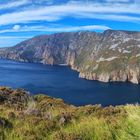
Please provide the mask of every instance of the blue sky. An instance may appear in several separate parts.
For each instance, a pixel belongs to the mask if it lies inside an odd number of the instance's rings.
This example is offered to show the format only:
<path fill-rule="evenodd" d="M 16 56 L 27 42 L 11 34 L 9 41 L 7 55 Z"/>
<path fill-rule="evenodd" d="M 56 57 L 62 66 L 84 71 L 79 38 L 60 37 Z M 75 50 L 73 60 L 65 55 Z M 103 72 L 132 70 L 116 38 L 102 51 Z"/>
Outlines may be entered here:
<path fill-rule="evenodd" d="M 12 46 L 24 40 L 37 35 L 44 34 L 49 34 L 57 32 L 85 31 L 85 30 L 101 32 L 108 29 L 119 30 L 129 30 L 140 31 L 140 0 L 0 0 L 0 47 L 7 47 Z"/>

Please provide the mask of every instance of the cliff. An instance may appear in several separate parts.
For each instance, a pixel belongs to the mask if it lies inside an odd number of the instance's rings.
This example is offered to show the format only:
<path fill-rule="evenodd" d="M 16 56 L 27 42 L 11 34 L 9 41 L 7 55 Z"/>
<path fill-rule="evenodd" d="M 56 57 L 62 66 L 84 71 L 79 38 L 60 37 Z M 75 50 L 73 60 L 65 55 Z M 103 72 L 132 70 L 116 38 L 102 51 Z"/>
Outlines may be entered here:
<path fill-rule="evenodd" d="M 34 62 L 46 64 L 56 65 L 63 64 L 70 65 L 72 69 L 76 69 L 79 73 L 79 77 L 84 78 L 91 80 L 97 80 L 105 82 L 118 81 L 129 81 L 138 84 L 140 81 L 140 32 L 108 30 L 102 33 L 90 32 L 78 32 L 58 33 L 50 35 L 45 35 L 37 36 L 28 40 L 22 42 L 13 47 L 6 48 L 0 49 L 0 57 L 3 58 L 26 62 Z"/>

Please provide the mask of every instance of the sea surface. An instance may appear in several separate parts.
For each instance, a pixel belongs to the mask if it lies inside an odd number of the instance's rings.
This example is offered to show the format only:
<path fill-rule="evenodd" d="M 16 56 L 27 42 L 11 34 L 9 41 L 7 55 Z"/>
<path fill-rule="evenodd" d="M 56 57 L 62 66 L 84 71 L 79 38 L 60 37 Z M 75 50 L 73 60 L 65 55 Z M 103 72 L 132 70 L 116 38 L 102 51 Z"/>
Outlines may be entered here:
<path fill-rule="evenodd" d="M 115 83 L 104 83 L 96 81 L 91 81 L 79 78 L 78 76 L 78 72 L 71 70 L 69 67 L 65 66 L 54 66 L 38 64 L 28 63 L 23 63 L 7 60 L 0 60 L 0 86 L 6 86 L 14 88 L 23 88 L 29 91 L 34 94 L 38 94 L 41 93 L 46 94 L 53 97 L 61 98 L 67 103 L 72 104 L 78 106 L 90 104 L 101 104 L 102 106 L 115 105 L 119 105 L 140 103 L 140 85 L 137 85 L 129 83 L 113 82 Z"/>

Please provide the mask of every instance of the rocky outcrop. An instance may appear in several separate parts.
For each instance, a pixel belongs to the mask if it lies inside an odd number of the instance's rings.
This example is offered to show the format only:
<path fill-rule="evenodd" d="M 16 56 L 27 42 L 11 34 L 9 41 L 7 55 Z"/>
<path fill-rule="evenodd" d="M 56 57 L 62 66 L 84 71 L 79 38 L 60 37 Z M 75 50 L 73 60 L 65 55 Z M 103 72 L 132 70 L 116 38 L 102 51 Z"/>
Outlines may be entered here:
<path fill-rule="evenodd" d="M 3 58 L 26 62 L 31 62 L 47 64 L 54 65 L 69 65 L 73 69 L 79 72 L 79 77 L 84 78 L 91 80 L 98 80 L 103 82 L 120 81 L 129 81 L 133 83 L 140 83 L 140 32 L 121 31 L 109 30 L 102 33 L 90 32 L 78 32 L 60 33 L 49 35 L 43 35 L 35 37 L 20 43 L 13 47 L 5 48 L 0 49 L 0 57 Z"/>
<path fill-rule="evenodd" d="M 26 107 L 28 106 L 28 102 L 32 100 L 32 98 L 29 93 L 25 91 L 22 89 L 18 89 L 14 90 L 10 88 L 4 87 L 0 87 L 0 105 L 5 104 L 6 106 L 10 106 L 13 105 L 11 106 L 16 108 L 15 109 L 21 110 L 21 109 Z"/>
<path fill-rule="evenodd" d="M 79 76 L 80 78 L 84 78 L 90 80 L 97 80 L 103 82 L 114 82 L 118 81 L 119 83 L 119 81 L 124 82 L 128 81 L 133 83 L 135 84 L 139 84 L 140 80 L 139 79 L 140 76 L 138 75 L 139 73 L 138 71 L 130 69 L 129 71 L 125 72 L 121 71 L 117 72 L 106 73 L 102 73 L 98 75 L 95 73 L 94 74 L 88 73 L 80 73 Z"/>

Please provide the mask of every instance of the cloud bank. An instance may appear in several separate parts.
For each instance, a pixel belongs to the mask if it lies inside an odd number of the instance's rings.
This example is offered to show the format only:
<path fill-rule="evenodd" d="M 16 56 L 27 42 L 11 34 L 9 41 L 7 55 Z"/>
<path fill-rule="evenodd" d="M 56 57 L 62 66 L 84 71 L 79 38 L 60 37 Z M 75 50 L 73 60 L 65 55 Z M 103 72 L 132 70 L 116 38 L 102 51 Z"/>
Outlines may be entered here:
<path fill-rule="evenodd" d="M 66 3 L 68 4 L 49 6 L 42 6 L 38 8 L 34 8 L 22 10 L 17 12 L 8 13 L 0 15 L 0 25 L 5 25 L 12 24 L 32 22 L 39 21 L 45 21 L 49 22 L 56 21 L 60 20 L 66 17 L 80 18 L 99 19 L 112 20 L 116 21 L 133 22 L 140 22 L 140 9 L 138 4 L 122 4 L 124 5 L 117 3 L 118 4 L 109 3 L 105 4 L 99 3 L 86 3 L 88 4 L 80 3 L 76 3 L 70 4 L 72 3 Z M 113 1 L 111 0 L 110 0 L 108 1 Z"/>

